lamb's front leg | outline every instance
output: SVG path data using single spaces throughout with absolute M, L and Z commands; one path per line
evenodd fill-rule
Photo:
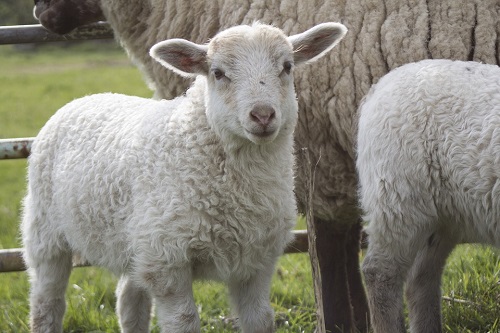
M 149 267 L 138 272 L 137 277 L 150 293 L 153 297 L 155 301 L 158 324 L 162 333 L 196 333 L 200 332 L 200 322 L 193 296 L 192 287 L 192 276 L 191 267 L 163 267 L 155 265 L 153 270 Z
M 271 265 L 258 272 L 250 278 L 245 280 L 234 280 L 229 283 L 229 290 L 230 296 L 234 309 L 239 317 L 239 322 L 243 333 L 272 333 L 274 330 L 274 313 L 270 303 L 270 289 L 271 281 L 274 271 L 274 265 Z

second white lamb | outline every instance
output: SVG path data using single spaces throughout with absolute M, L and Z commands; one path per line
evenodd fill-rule
M 363 266 L 374 332 L 406 332 L 403 311 L 403 287 L 405 283 L 410 322 L 410 331 L 416 333 L 441 332 L 441 277 L 447 257 L 457 244 L 471 242 L 500 246 L 500 68 L 496 65 L 446 60 L 426 60 L 405 65 L 387 74 L 371 89 L 360 109 L 357 168 L 359 173 L 361 203 L 366 215 L 369 244 Z

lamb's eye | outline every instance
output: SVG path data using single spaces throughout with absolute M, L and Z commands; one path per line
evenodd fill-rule
M 292 66 L 292 63 L 289 61 L 285 61 L 283 64 L 283 72 L 287 74 L 290 74 Z
M 219 80 L 225 76 L 225 73 L 221 70 L 217 68 L 213 70 L 213 73 L 216 80 Z

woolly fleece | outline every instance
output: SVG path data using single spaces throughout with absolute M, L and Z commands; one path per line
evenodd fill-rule
M 360 112 L 357 167 L 359 172 L 361 205 L 365 211 L 369 238 L 368 251 L 363 263 L 363 268 L 372 318 L 374 332 L 405 332 L 402 289 L 405 282 L 411 332 L 438 332 L 442 330 L 440 313 L 441 304 L 440 281 L 446 259 L 458 243 L 481 243 L 500 246 L 500 170 L 500 70 L 499 66 L 470 62 L 443 60 L 425 60 L 420 62 L 405 65 L 384 76 L 368 94 Z

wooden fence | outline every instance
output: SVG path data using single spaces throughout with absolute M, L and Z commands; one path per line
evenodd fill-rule
M 40 25 L 6 26 L 0 28 L 0 45 L 65 41 L 105 39 L 113 39 L 113 32 L 107 23 L 97 23 L 79 28 L 72 32 L 63 36 L 49 32 Z M 11 139 L 0 139 L 0 159 L 9 159 L 28 158 L 32 143 L 34 138 L 15 138 Z M 7 272 L 22 271 L 26 269 L 22 259 L 22 249 L 0 249 L 0 273 Z M 294 242 L 286 249 L 286 253 L 308 252 L 308 240 L 306 230 L 295 231 L 296 238 Z M 87 263 L 74 261 L 74 266 L 87 266 Z

